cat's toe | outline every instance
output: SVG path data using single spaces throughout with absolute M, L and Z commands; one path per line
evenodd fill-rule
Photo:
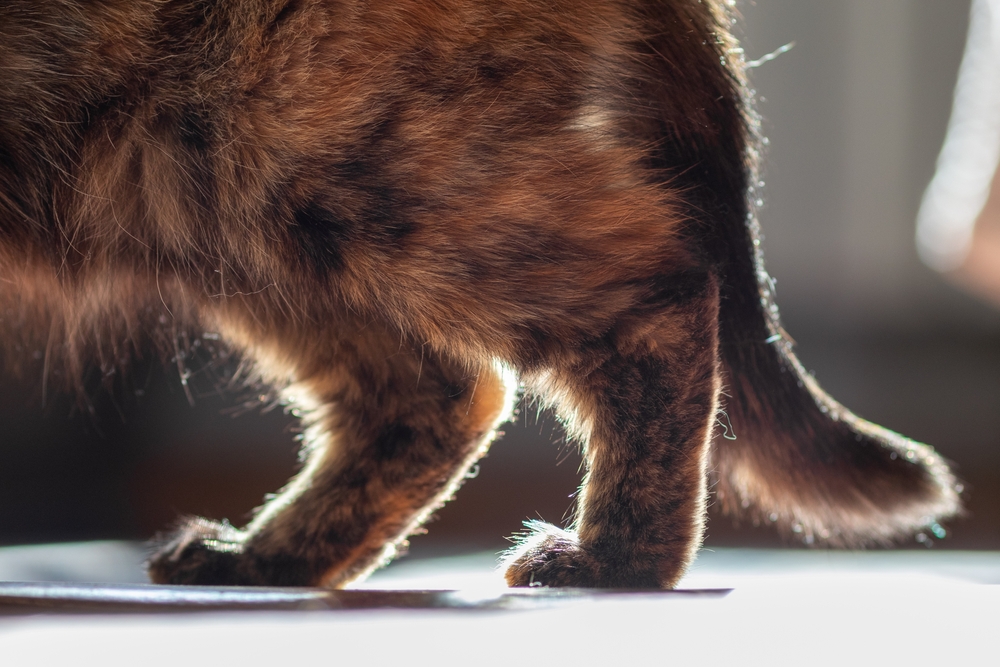
M 175 532 L 161 539 L 147 562 L 147 571 L 152 582 L 161 584 L 202 585 L 234 585 L 254 583 L 246 580 L 239 563 L 243 548 L 239 532 L 227 523 L 216 522 L 200 518 L 186 520 Z

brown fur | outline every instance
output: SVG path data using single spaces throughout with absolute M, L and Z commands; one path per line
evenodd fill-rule
M 861 421 L 828 398 L 803 372 L 782 336 L 760 259 L 748 196 L 755 179 L 755 125 L 744 88 L 742 61 L 721 6 L 693 0 L 369 0 L 8 0 L 0 9 L 0 307 L 7 338 L 45 341 L 47 377 L 79 377 L 89 358 L 113 365 L 150 333 L 170 348 L 184 331 L 216 331 L 303 413 L 307 427 L 305 469 L 243 529 L 201 519 L 189 521 L 150 560 L 156 582 L 343 585 L 380 565 L 458 486 L 511 410 L 514 376 L 558 410 L 585 448 L 588 470 L 571 530 L 538 525 L 507 558 L 510 584 L 674 587 L 701 543 L 710 468 L 725 508 L 776 515 L 789 528 L 844 545 L 887 540 L 957 511 L 954 479 L 933 450 Z M 722 383 L 737 440 L 712 439 Z

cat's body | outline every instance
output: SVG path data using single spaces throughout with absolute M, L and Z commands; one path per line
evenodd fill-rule
M 802 370 L 777 324 L 750 209 L 756 154 L 740 59 L 723 9 L 697 0 L 440 0 L 6 0 L 0 4 L 0 298 L 4 334 L 46 341 L 46 366 L 77 376 L 88 359 L 112 365 L 148 331 L 217 331 L 307 415 L 304 471 L 242 530 L 204 520 L 189 521 L 151 560 L 151 576 L 160 582 L 342 585 L 378 566 L 454 491 L 512 409 L 513 375 L 559 412 L 585 447 L 587 471 L 572 531 L 538 525 L 507 561 L 511 585 L 674 586 L 701 543 L 709 474 L 723 508 L 775 517 L 780 525 L 835 544 L 884 542 L 958 510 L 954 479 L 933 450 L 862 421 L 828 398 Z M 713 438 L 722 386 L 735 439 Z

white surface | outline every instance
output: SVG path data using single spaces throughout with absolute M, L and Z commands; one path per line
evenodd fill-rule
M 501 613 L 451 611 L 205 614 L 201 615 L 17 618 L 0 624 L 0 654 L 5 665 L 101 664 L 106 665 L 288 665 L 292 664 L 383 665 L 422 664 L 443 665 L 569 664 L 772 665 L 984 665 L 997 664 L 996 640 L 1000 587 L 946 581 L 880 581 L 863 579 L 815 584 L 804 580 L 763 587 L 741 587 L 723 599 L 696 599 L 583 601 L 560 609 Z
M 537 611 L 502 612 L 435 610 L 336 612 L 260 612 L 154 615 L 9 617 L 0 621 L 0 664 L 5 666 L 82 664 L 121 665 L 389 665 L 416 664 L 453 665 L 559 664 L 772 665 L 1000 665 L 997 643 L 1000 605 L 1000 554 L 987 552 L 849 552 L 722 550 L 703 553 L 682 586 L 735 588 L 725 598 L 681 598 L 587 599 Z M 0 549 L 0 579 L 16 573 L 36 572 L 90 574 L 90 579 L 129 580 L 124 571 L 141 561 L 141 549 L 121 542 Z M 488 595 L 500 585 L 493 553 L 398 563 L 372 577 L 365 588 L 460 588 L 472 595 Z

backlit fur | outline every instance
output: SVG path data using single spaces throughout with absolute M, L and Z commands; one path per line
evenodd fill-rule
M 759 254 L 752 208 L 757 140 L 729 10 L 714 1 L 681 0 L 6 0 L 0 6 L 0 310 L 8 369 L 16 369 L 19 346 L 35 340 L 45 349 L 46 378 L 79 378 L 89 363 L 111 368 L 150 339 L 170 348 L 188 333 L 216 332 L 304 415 L 307 431 L 304 469 L 243 528 L 203 519 L 188 520 L 152 557 L 149 574 L 158 583 L 344 585 L 382 564 L 459 485 L 511 411 L 516 382 L 557 409 L 584 448 L 587 470 L 572 527 L 537 525 L 506 558 L 509 584 L 672 588 L 694 556 L 703 535 L 708 479 L 727 510 L 768 516 L 811 539 L 849 545 L 892 540 L 958 510 L 953 476 L 932 449 L 855 418 L 804 374 L 780 328 Z M 714 437 L 722 387 L 736 440 Z

